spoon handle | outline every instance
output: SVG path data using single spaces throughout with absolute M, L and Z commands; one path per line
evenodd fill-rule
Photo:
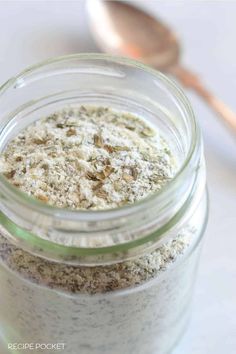
M 236 132 L 236 114 L 222 101 L 216 97 L 210 92 L 205 88 L 197 76 L 189 70 L 184 68 L 180 66 L 175 66 L 168 68 L 168 72 L 176 77 L 184 86 L 193 90 L 201 96 L 206 102 L 221 118 L 228 126 Z

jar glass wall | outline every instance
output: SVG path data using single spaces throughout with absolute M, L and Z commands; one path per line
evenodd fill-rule
M 1 233 L 0 242 L 0 254 L 1 262 L 0 329 L 2 341 L 2 353 L 10 353 L 9 343 L 40 343 L 45 353 L 51 353 L 50 343 L 65 345 L 64 353 L 75 354 L 78 350 L 85 354 L 111 353 L 116 354 L 141 354 L 168 353 L 177 341 L 187 321 L 198 259 L 207 216 L 207 201 L 205 183 L 205 169 L 201 138 L 190 106 L 182 91 L 173 83 L 162 75 L 140 64 L 126 59 L 95 55 L 79 55 L 52 60 L 24 72 L 4 85 L 1 90 L 0 107 L 3 116 L 0 125 L 0 151 L 4 150 L 7 143 L 21 130 L 34 121 L 55 111 L 68 104 L 97 104 L 132 113 L 141 117 L 157 127 L 170 144 L 179 162 L 180 168 L 176 176 L 160 191 L 132 205 L 105 211 L 76 211 L 60 209 L 46 205 L 29 197 L 10 185 L 4 177 L 0 176 Z M 18 352 L 27 353 L 32 351 L 18 347 Z M 67 236 L 66 246 L 59 241 Z

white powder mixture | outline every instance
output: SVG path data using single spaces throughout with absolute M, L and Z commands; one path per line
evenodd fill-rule
M 60 111 L 31 125 L 10 142 L 0 158 L 0 170 L 12 183 L 23 191 L 45 202 L 61 207 L 67 207 L 77 209 L 104 209 L 111 208 L 134 202 L 161 188 L 176 173 L 176 163 L 166 141 L 144 121 L 130 114 L 117 112 L 105 107 L 82 106 L 77 108 L 73 107 Z
M 2 265 L 0 269 L 1 286 L 0 319 L 2 326 L 2 336 L 13 342 L 32 342 L 36 343 L 55 342 L 65 342 L 65 354 L 72 354 L 166 354 L 177 340 L 185 324 L 198 255 L 197 251 L 183 262 L 172 267 L 187 251 L 196 240 L 201 223 L 190 225 L 186 223 L 176 236 L 153 252 L 130 261 L 103 266 L 86 267 L 55 263 L 30 254 L 10 243 L 5 237 L 5 230 L 0 231 L 0 258 Z M 83 106 L 69 108 L 42 119 L 29 126 L 8 144 L 0 159 L 0 172 L 4 174 L 10 182 L 23 191 L 51 205 L 76 209 L 107 209 L 135 202 L 160 189 L 173 177 L 177 169 L 176 162 L 167 143 L 158 131 L 154 130 L 144 121 L 130 114 L 113 111 L 109 108 Z M 6 354 L 3 347 L 0 352 Z
M 42 285 L 72 293 L 81 293 L 94 294 L 128 288 L 141 284 L 157 276 L 157 274 L 166 269 L 172 264 L 183 254 L 190 244 L 194 233 L 193 229 L 186 229 L 184 233 L 178 234 L 174 240 L 168 242 L 150 254 L 138 258 L 134 260 L 103 266 L 70 266 L 66 264 L 51 262 L 31 254 L 10 244 L 5 238 L 0 235 L 0 258 L 13 270 L 20 274 L 25 278 Z

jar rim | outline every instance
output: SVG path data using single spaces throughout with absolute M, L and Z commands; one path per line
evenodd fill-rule
M 84 217 L 88 220 L 92 220 L 94 215 L 101 215 L 101 218 L 108 217 L 108 214 L 113 214 L 117 212 L 121 212 L 120 216 L 123 215 L 122 211 L 124 210 L 126 215 L 127 210 L 136 210 L 147 205 L 149 201 L 157 198 L 165 194 L 167 190 L 171 188 L 182 175 L 184 171 L 194 156 L 197 142 L 199 139 L 199 129 L 190 103 L 183 90 L 172 80 L 160 72 L 138 61 L 124 57 L 115 56 L 97 53 L 81 53 L 79 54 L 72 54 L 49 59 L 41 62 L 35 65 L 33 65 L 24 70 L 16 76 L 11 78 L 0 87 L 0 97 L 8 89 L 17 84 L 18 80 L 40 68 L 42 68 L 50 64 L 66 61 L 72 59 L 95 59 L 99 60 L 103 59 L 123 64 L 127 64 L 141 69 L 151 74 L 172 86 L 176 92 L 181 98 L 188 110 L 192 133 L 192 137 L 188 152 L 181 166 L 173 177 L 164 187 L 157 191 L 156 191 L 144 198 L 131 204 L 104 210 L 89 210 L 91 211 L 65 208 L 59 208 L 52 205 L 46 204 L 41 201 L 34 198 L 21 191 L 10 183 L 7 178 L 0 174 L 0 187 L 3 186 L 6 190 L 14 193 L 18 198 L 22 198 L 22 202 L 31 203 L 32 207 L 41 209 L 51 213 L 63 212 L 64 216 L 80 215 Z
M 164 199 L 170 198 L 175 188 L 185 173 L 188 166 L 195 160 L 198 153 L 197 149 L 200 141 L 200 132 L 190 103 L 184 92 L 175 82 L 156 70 L 149 67 L 137 61 L 128 58 L 95 53 L 81 53 L 52 58 L 41 62 L 26 69 L 16 76 L 10 79 L 0 87 L 0 97 L 9 89 L 15 86 L 28 75 L 34 73 L 37 69 L 45 68 L 49 65 L 53 64 L 66 62 L 74 59 L 78 60 L 104 60 L 118 64 L 131 66 L 141 70 L 151 75 L 170 87 L 173 91 L 175 96 L 180 99 L 187 111 L 191 132 L 191 138 L 187 153 L 181 166 L 173 178 L 160 190 L 153 193 L 142 199 L 131 204 L 115 208 L 103 210 L 76 210 L 65 208 L 61 208 L 46 204 L 32 197 L 21 191 L 10 183 L 4 176 L 0 174 L 0 186 L 1 194 L 10 198 L 13 202 L 16 201 L 43 215 L 56 216 L 65 220 L 78 221 L 94 222 L 110 220 L 125 217 L 128 215 L 134 215 L 139 212 L 146 209 L 153 203 L 158 204 Z

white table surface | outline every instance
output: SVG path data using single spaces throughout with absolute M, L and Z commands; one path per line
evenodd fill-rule
M 194 301 L 193 316 L 186 334 L 173 354 L 236 354 L 236 196 L 236 142 L 221 125 L 213 114 L 198 97 L 189 94 L 190 98 L 204 135 L 208 174 L 208 183 L 210 194 L 210 218 L 199 272 Z M 27 66 L 49 57 L 86 51 L 98 51 L 90 36 L 85 14 L 83 1 L 72 2 L 67 1 L 0 1 L 0 84 Z M 159 15 L 171 24 L 181 39 L 184 47 L 183 61 L 198 72 L 211 89 L 224 100 L 236 111 L 236 1 L 186 1 L 164 0 L 148 1 L 142 0 L 138 4 Z

